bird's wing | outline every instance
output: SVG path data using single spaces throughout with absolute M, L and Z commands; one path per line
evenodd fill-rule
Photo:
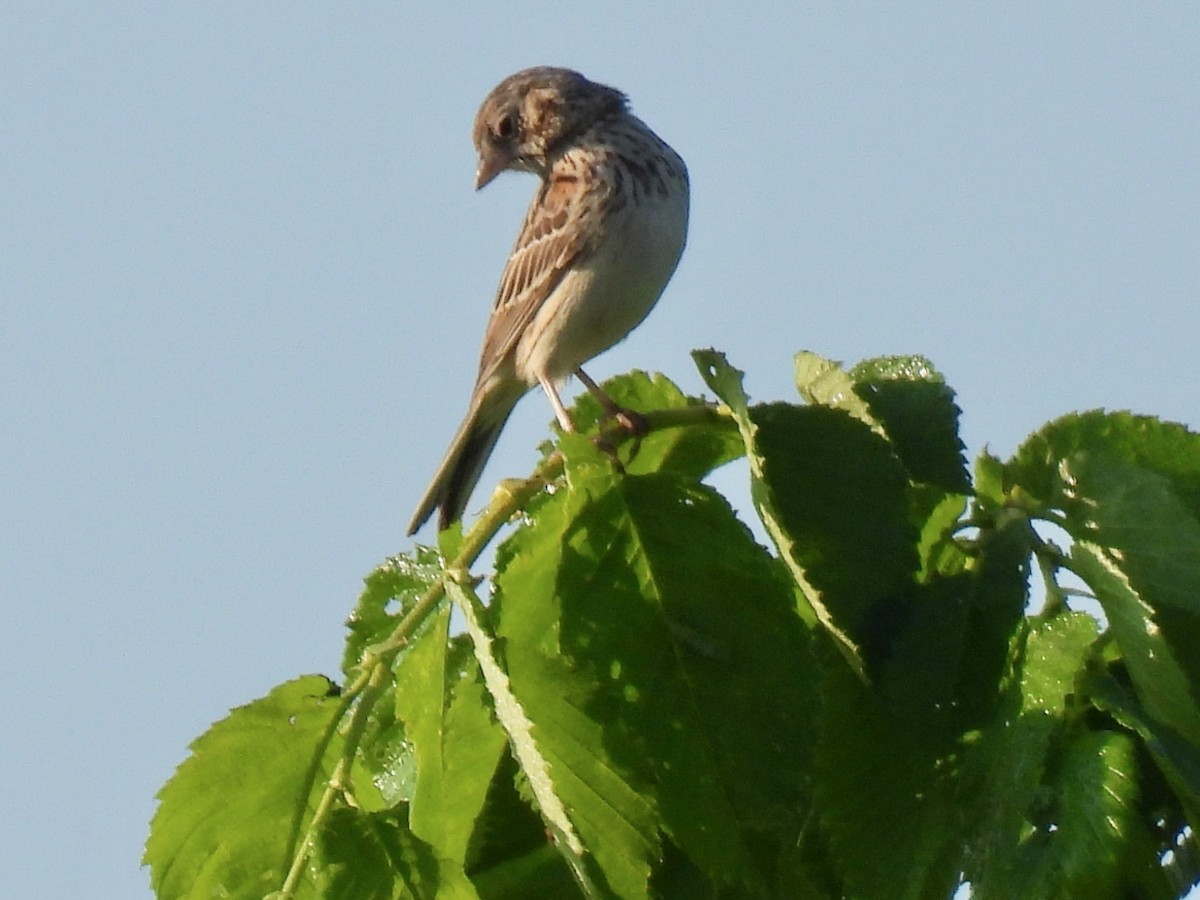
M 604 218 L 588 207 L 603 202 L 605 191 L 589 190 L 585 179 L 575 174 L 553 174 L 540 188 L 527 214 L 513 250 L 503 272 L 484 340 L 480 363 L 479 382 L 483 382 L 513 351 L 530 322 L 570 269 L 591 255 L 599 241 L 598 222 Z

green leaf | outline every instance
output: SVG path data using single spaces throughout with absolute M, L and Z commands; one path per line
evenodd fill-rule
M 743 455 L 743 446 L 733 429 L 719 424 L 704 425 L 693 422 L 686 427 L 656 429 L 636 443 L 636 452 L 624 461 L 628 474 L 644 474 L 656 471 L 670 471 L 698 480 L 716 468 Z M 704 400 L 685 396 L 676 385 L 659 373 L 651 375 L 641 371 L 635 371 L 604 382 L 601 387 L 615 403 L 624 408 L 643 413 L 708 406 Z M 591 435 L 601 426 L 601 406 L 589 392 L 580 395 L 572 412 L 572 418 L 579 433 Z
M 1117 722 L 1141 736 L 1147 749 L 1174 789 L 1192 822 L 1200 822 L 1200 747 L 1151 715 L 1137 698 L 1110 673 L 1092 671 L 1087 684 L 1087 692 L 1098 708 L 1112 715 Z
M 317 876 L 317 886 L 322 900 L 390 900 L 402 898 L 422 900 L 471 900 L 479 896 L 460 866 L 438 858 L 433 850 L 408 830 L 402 806 L 394 810 L 370 813 L 348 808 L 334 809 L 318 832 L 313 863 Z
M 348 676 L 357 669 L 366 647 L 387 637 L 414 603 L 440 578 L 442 570 L 440 557 L 433 548 L 419 546 L 412 554 L 401 554 L 387 559 L 364 579 L 364 587 L 357 604 L 346 623 L 349 631 L 343 658 L 343 670 Z
M 827 359 L 808 351 L 801 351 L 794 356 L 795 379 L 798 391 L 805 402 L 811 405 L 841 409 L 881 434 L 885 434 L 881 423 L 876 417 L 863 397 L 858 394 L 856 377 L 845 371 L 840 362 Z
M 1194 688 L 1149 604 L 1136 592 L 1121 569 L 1121 564 L 1099 548 L 1083 542 L 1072 549 L 1073 568 L 1089 585 L 1102 605 L 1142 703 L 1149 714 L 1196 744 L 1200 744 L 1200 715 L 1195 700 Z
M 762 508 L 780 526 L 780 552 L 793 559 L 841 629 L 855 635 L 869 612 L 910 585 L 919 566 L 915 547 L 918 535 L 909 518 L 909 494 L 906 474 L 885 440 L 842 411 L 821 407 L 800 408 L 786 404 L 756 406 L 751 412 L 756 432 L 754 451 L 762 460 Z
M 506 748 L 506 737 L 494 720 L 474 659 L 458 661 L 448 654 L 450 610 L 446 605 L 423 628 L 396 668 L 395 713 L 405 725 L 401 749 L 415 757 L 416 775 L 410 815 L 412 832 L 431 846 L 439 857 L 464 864 L 468 845 L 487 796 L 493 774 Z
M 952 493 L 967 494 L 971 488 L 963 456 L 963 445 L 958 436 L 959 409 L 954 401 L 954 393 L 928 360 L 919 356 L 881 357 L 860 362 L 846 373 L 838 363 L 803 351 L 795 356 L 797 388 L 807 403 L 843 410 L 889 439 L 913 481 L 937 486 Z
M 510 751 L 504 757 L 494 776 L 485 807 L 478 820 L 469 853 L 468 871 L 480 894 L 488 899 L 536 897 L 573 897 L 579 895 L 579 889 L 563 856 L 552 841 L 548 840 L 547 828 L 541 817 L 531 808 L 527 781 L 519 771 L 515 757 Z M 518 789 L 517 781 L 525 793 Z
M 1196 592 L 1195 574 L 1200 568 L 1200 522 L 1177 496 L 1166 477 L 1123 461 L 1101 451 L 1081 455 L 1068 461 L 1063 469 L 1075 483 L 1066 526 L 1074 538 L 1114 551 L 1133 584 L 1153 601 L 1157 610 L 1181 613 L 1190 618 L 1200 617 L 1200 597 Z
M 1072 509 L 1068 527 L 1077 541 L 1071 558 L 1114 622 L 1116 638 L 1131 653 L 1147 640 L 1171 649 L 1174 665 L 1187 679 L 1173 684 L 1182 691 L 1179 700 L 1190 708 L 1190 713 L 1181 709 L 1167 722 L 1200 743 L 1200 716 L 1194 715 L 1200 691 L 1200 655 L 1194 651 L 1200 644 L 1200 596 L 1197 592 L 1197 575 L 1200 571 L 1200 522 L 1189 513 L 1161 476 L 1099 454 L 1079 459 L 1069 469 L 1077 480 L 1079 501 L 1090 508 L 1085 522 L 1078 521 L 1084 511 Z M 1129 624 L 1131 615 L 1139 620 L 1132 628 L 1117 627 L 1116 619 Z M 1129 606 L 1134 600 L 1141 607 L 1135 614 Z M 1139 690 L 1150 688 L 1139 678 Z M 1147 634 L 1146 623 L 1153 626 Z
M 927 582 L 936 576 L 955 575 L 969 566 L 969 556 L 953 538 L 967 507 L 966 497 L 958 494 L 946 493 L 929 487 L 918 491 L 913 491 L 914 503 L 910 517 L 914 525 L 920 529 L 917 551 L 920 562 L 919 582 Z
M 1089 585 L 1106 612 L 1139 694 L 1151 714 L 1191 740 L 1200 743 L 1200 653 L 1200 596 L 1196 589 L 1200 560 L 1200 437 L 1179 426 L 1125 413 L 1106 414 L 1095 412 L 1063 418 L 1045 428 L 1024 445 L 1007 471 L 1012 483 L 1044 509 L 1062 511 L 1062 525 L 1076 542 L 1071 551 L 1071 566 Z
M 1023 444 L 1008 467 L 1007 478 L 1054 510 L 1073 500 L 1073 476 L 1069 469 L 1060 469 L 1059 462 L 1071 463 L 1079 458 L 1099 451 L 1149 472 L 1162 476 L 1170 485 L 1170 489 L 1194 518 L 1200 518 L 1200 436 L 1181 425 L 1125 412 L 1106 412 L 1099 410 L 1065 416 L 1047 425 Z
M 692 357 L 706 383 L 733 412 L 739 427 L 743 427 L 748 419 L 748 400 L 743 387 L 744 373 L 729 364 L 724 354 L 713 349 L 693 351 Z M 748 444 L 752 440 L 752 435 L 744 435 Z
M 394 720 L 394 690 L 389 686 L 375 704 L 364 730 L 364 737 L 358 748 L 357 765 L 351 772 L 352 791 L 356 804 L 364 810 L 373 812 L 388 809 L 411 800 L 415 789 L 416 773 L 416 762 L 407 739 L 403 723 Z
M 793 827 L 804 799 L 803 762 L 812 739 L 813 677 L 804 633 L 791 608 L 790 591 L 773 561 L 711 490 L 671 474 L 620 477 L 583 442 L 563 441 L 569 489 L 545 505 L 534 525 L 518 532 L 497 554 L 499 623 L 513 688 L 534 723 L 534 734 L 550 762 L 552 775 L 587 847 L 596 853 L 616 895 L 645 897 L 650 867 L 658 855 L 660 828 L 715 882 L 752 887 L 763 882 L 749 845 L 748 833 Z
M 1137 827 L 1137 787 L 1134 742 L 1126 733 L 1081 731 L 1072 735 L 1055 755 L 1042 783 L 1042 806 L 1020 842 L 1006 897 L 1094 898 L 1098 900 L 1130 896 L 1121 876 L 1130 833 Z
M 533 726 L 525 707 L 512 691 L 507 673 L 497 653 L 497 641 L 491 628 L 489 612 L 475 593 L 465 572 L 455 572 L 446 583 L 447 593 L 462 614 L 474 648 L 474 652 L 499 721 L 508 736 L 513 754 L 556 848 L 586 896 L 599 896 L 603 876 L 585 855 L 585 851 L 559 790 L 551 777 L 549 761 L 533 732 Z
M 825 670 L 822 739 L 814 779 L 821 822 L 832 858 L 845 883 L 843 895 L 864 900 L 901 900 L 951 896 L 962 864 L 958 856 L 962 825 L 956 808 L 952 761 L 926 739 L 930 736 L 895 712 L 845 667 L 832 665 Z
M 554 848 L 547 844 L 543 836 L 540 848 L 531 849 L 519 856 L 506 858 L 504 862 L 479 871 L 473 871 L 471 876 L 480 896 L 489 900 L 526 900 L 530 898 L 572 898 L 580 896 L 579 890 Z
M 999 459 L 985 451 L 976 458 L 974 486 L 976 501 L 986 512 L 994 513 L 1006 504 L 1005 466 Z
M 153 819 L 144 861 L 150 866 L 152 883 L 158 898 L 260 898 L 280 886 L 291 863 L 289 835 L 300 833 L 312 814 L 310 788 L 321 789 L 341 748 L 341 739 L 335 734 L 321 757 L 316 756 L 322 740 L 329 734 L 338 712 L 337 688 L 325 677 L 307 676 L 280 685 L 263 698 L 235 710 L 192 744 L 192 754 L 159 792 L 159 807 Z
M 731 409 L 746 447 L 751 476 L 751 494 L 757 511 L 797 587 L 801 614 L 810 622 L 820 621 L 852 668 L 865 678 L 865 666 L 852 632 L 868 610 L 905 585 L 917 567 L 914 530 L 908 519 L 907 478 L 884 440 L 863 423 L 838 410 L 820 407 L 802 409 L 781 403 L 750 409 L 742 386 L 743 374 L 713 350 L 693 353 L 705 381 Z
M 928 360 L 918 356 L 874 358 L 858 364 L 849 372 L 855 383 L 856 393 L 866 401 L 873 415 L 880 422 L 913 481 L 937 486 L 951 493 L 967 494 L 971 488 L 958 427 L 961 412 L 954 400 L 954 392 Z
M 1025 893 L 1020 868 L 1029 863 L 1024 849 L 1042 823 L 1057 788 L 1049 771 L 1049 758 L 1065 726 L 1068 708 L 1098 633 L 1096 621 L 1086 614 L 1067 613 L 1032 625 L 1017 658 L 1014 684 L 1008 701 L 985 732 L 974 764 L 980 768 L 980 813 L 974 824 L 968 876 L 976 899 L 1048 896 L 1043 893 Z

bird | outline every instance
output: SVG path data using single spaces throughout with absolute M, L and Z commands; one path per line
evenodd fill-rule
M 541 66 L 519 71 L 500 82 L 485 98 L 474 121 L 473 142 L 477 152 L 476 191 L 507 170 L 533 173 L 540 181 L 502 274 L 484 336 L 478 373 L 465 416 L 409 524 L 408 535 L 414 535 L 437 509 L 439 531 L 460 519 L 500 434 L 517 402 L 536 385 L 543 387 L 562 431 L 575 431 L 558 389 L 574 374 L 611 415 L 621 411 L 583 371 L 581 365 L 625 338 L 649 314 L 675 271 L 687 240 L 690 186 L 684 159 L 632 112 L 625 94 L 566 68 Z

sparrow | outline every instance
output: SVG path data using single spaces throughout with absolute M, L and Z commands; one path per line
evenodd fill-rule
M 439 530 L 459 519 L 505 424 L 519 399 L 536 384 L 543 387 L 563 431 L 575 431 L 558 389 L 575 374 L 612 415 L 620 410 L 582 370 L 581 365 L 625 338 L 652 310 L 675 270 L 685 245 L 689 212 L 689 179 L 683 159 L 630 110 L 626 95 L 566 68 L 536 67 L 517 72 L 500 82 L 485 98 L 474 121 L 473 140 L 478 156 L 475 188 L 480 190 L 506 169 L 533 173 L 541 180 L 503 272 L 483 341 L 479 369 L 467 412 L 407 528 L 412 536 L 437 509 Z

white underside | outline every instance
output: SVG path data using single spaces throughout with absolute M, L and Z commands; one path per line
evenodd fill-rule
M 609 224 L 607 240 L 589 260 L 568 272 L 552 294 L 544 302 L 520 340 L 515 355 L 516 375 L 528 384 L 565 379 L 584 363 L 626 337 L 651 311 L 676 268 L 686 240 L 688 212 L 687 192 L 685 187 L 666 198 L 643 197 L 640 205 L 629 204 L 617 214 L 621 218 Z

